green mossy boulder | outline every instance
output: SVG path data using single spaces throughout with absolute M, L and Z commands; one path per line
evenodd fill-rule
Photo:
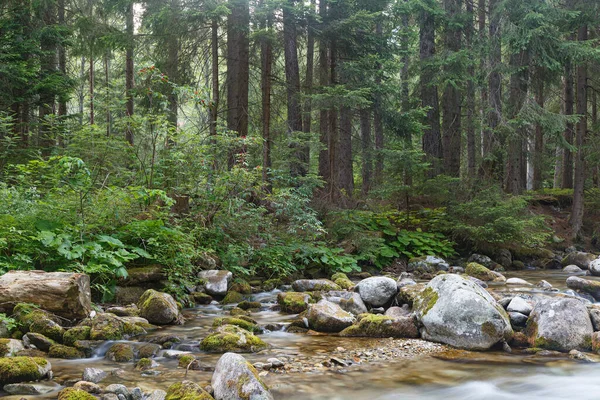
M 312 301 L 311 295 L 303 292 L 280 292 L 277 297 L 278 304 L 281 306 L 281 310 L 284 312 L 296 314 L 304 311 L 308 308 L 308 304 Z
M 131 345 L 124 343 L 117 343 L 110 347 L 105 356 L 106 359 L 116 362 L 132 362 L 135 358 L 135 354 L 133 349 Z
M 237 307 L 238 307 L 244 310 L 260 309 L 261 307 L 261 303 L 256 301 L 243 301 L 239 303 Z
M 38 349 L 45 352 L 48 352 L 51 346 L 57 343 L 56 342 L 39 333 L 29 332 L 23 338 L 23 340 L 27 341 L 33 345 Z
M 149 358 L 142 358 L 136 363 L 135 368 L 135 370 L 140 371 L 144 371 L 149 370 L 159 365 L 153 360 Z
M 467 264 L 465 271 L 466 274 L 475 278 L 485 281 L 503 282 L 507 280 L 503 275 L 493 271 L 480 264 L 473 262 Z
M 223 304 L 232 304 L 239 303 L 243 301 L 244 301 L 244 297 L 241 293 L 234 291 L 229 290 L 221 302 Z
M 212 396 L 197 384 L 191 381 L 182 381 L 184 382 L 174 384 L 169 387 L 166 395 L 165 400 L 215 400 Z
M 230 315 L 235 316 L 249 316 L 250 314 L 250 312 L 242 309 L 238 307 L 233 307 L 230 311 Z
M 0 358 L 0 387 L 6 384 L 33 381 L 37 381 L 47 377 L 51 370 L 51 364 L 46 359 L 37 357 L 12 357 L 10 358 Z
M 347 290 L 351 290 L 355 285 L 352 281 L 346 278 L 339 278 L 333 281 L 335 283 L 343 289 Z
M 262 285 L 262 289 L 265 291 L 271 291 L 279 287 L 282 283 L 280 279 L 271 279 L 264 281 L 264 283 Z
M 229 289 L 230 291 L 234 291 L 238 292 L 242 294 L 252 294 L 252 288 L 248 282 L 242 279 L 236 279 L 232 284 Z
M 398 305 L 408 304 L 411 308 L 414 302 L 425 288 L 425 284 L 416 284 L 412 285 L 407 285 L 400 288 L 398 293 L 396 297 Z
M 138 349 L 138 356 L 141 358 L 151 358 L 155 356 L 162 348 L 162 346 L 158 344 L 152 343 L 148 343 L 141 345 Z
M 210 304 L 213 300 L 212 296 L 202 292 L 195 292 L 191 293 L 191 295 L 194 300 L 195 303 L 203 305 Z
M 66 388 L 60 391 L 58 395 L 58 400 L 97 400 L 97 398 L 91 394 L 83 390 L 70 387 L 72 388 Z
M 90 339 L 91 327 L 87 326 L 77 326 L 67 330 L 64 334 L 63 339 L 63 343 L 68 346 L 73 346 L 74 343 L 79 340 L 86 340 Z
M 13 310 L 13 315 L 25 332 L 32 332 L 41 334 L 57 342 L 62 342 L 62 338 L 65 330 L 60 326 L 58 317 L 48 312 L 38 308 L 34 305 L 26 303 L 18 303 Z
M 368 337 L 385 338 L 389 337 L 398 338 L 419 338 L 419 332 L 413 317 L 404 317 L 394 318 L 382 315 L 368 314 L 362 314 L 358 316 L 358 322 L 340 332 L 340 336 L 345 337 Z
M 218 328 L 201 342 L 200 347 L 203 351 L 220 353 L 229 352 L 256 352 L 265 349 L 269 346 L 258 337 L 246 330 L 235 325 L 225 325 Z
M 235 325 L 240 327 L 248 331 L 253 332 L 259 332 L 263 330 L 258 326 L 254 320 L 245 316 L 238 316 L 237 318 L 231 317 L 223 317 L 215 318 L 212 325 L 214 329 L 215 328 L 225 325 Z
M 140 316 L 147 319 L 152 324 L 162 325 L 173 324 L 183 324 L 183 319 L 179 311 L 179 307 L 171 295 L 150 289 L 143 294 L 138 303 L 138 307 L 140 311 Z
M 107 313 L 99 313 L 93 317 L 95 318 L 87 318 L 80 322 L 79 326 L 86 326 L 90 327 L 90 331 L 89 340 L 121 340 L 125 337 L 124 330 L 124 324 L 123 320 L 113 314 Z
M 85 353 L 76 348 L 59 344 L 55 344 L 50 347 L 49 352 L 49 357 L 53 358 L 68 359 L 78 359 L 85 358 Z

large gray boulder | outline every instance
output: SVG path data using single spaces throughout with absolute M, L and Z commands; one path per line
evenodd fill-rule
M 600 282 L 594 280 L 586 279 L 575 276 L 570 276 L 566 281 L 567 287 L 582 293 L 588 294 L 597 300 L 600 300 Z
M 575 265 L 583 269 L 588 269 L 591 262 L 597 258 L 594 254 L 583 252 L 576 251 L 570 253 L 565 256 L 561 262 L 563 266 Z
M 353 291 L 358 292 L 364 303 L 369 305 L 372 307 L 381 307 L 390 303 L 398 291 L 397 281 L 388 277 L 372 277 L 361 280 L 355 287 Z
M 587 308 L 578 300 L 570 298 L 549 298 L 539 301 L 534 307 L 527 324 L 526 334 L 531 345 L 536 347 L 567 352 L 573 349 L 580 349 L 585 350 L 591 348 L 591 339 L 593 332 L 593 328 Z
M 342 288 L 334 282 L 330 280 L 326 279 L 300 279 L 302 280 L 297 280 L 292 283 L 292 287 L 295 291 L 299 292 L 314 291 L 327 291 L 334 290 L 338 291 Z
M 595 276 L 600 276 L 600 258 L 597 258 L 590 262 L 588 268 L 591 274 Z
M 203 287 L 205 292 L 211 295 L 221 296 L 225 296 L 228 290 L 229 283 L 232 279 L 232 273 L 228 271 L 220 270 L 208 270 L 204 271 L 201 271 L 198 275 L 199 278 L 205 281 Z
M 530 303 L 521 297 L 515 296 L 507 306 L 507 312 L 517 312 L 525 315 L 529 315 L 534 307 Z
M 156 291 L 152 289 L 148 289 L 142 296 L 139 301 L 138 306 L 141 317 L 146 319 L 152 324 L 162 325 L 180 323 L 182 322 L 182 317 L 180 314 L 178 306 L 172 296 L 166 293 Z
M 341 331 L 354 323 L 355 317 L 348 312 L 343 310 L 339 305 L 326 300 L 322 300 L 315 304 L 310 304 L 306 313 L 306 317 L 309 327 L 314 330 L 320 332 L 331 332 L 335 333 Z
M 444 259 L 437 257 L 428 255 L 428 256 L 416 257 L 409 260 L 407 267 L 407 271 L 411 272 L 415 271 L 421 273 L 434 273 L 438 271 L 448 271 L 449 265 Z
M 355 315 L 369 312 L 361 297 L 358 293 L 353 292 L 341 291 L 332 291 L 327 293 L 324 297 L 327 300 L 331 302 L 339 305 L 343 310 Z
M 414 306 L 418 320 L 422 323 L 421 335 L 424 339 L 447 344 L 456 347 L 471 350 L 486 350 L 502 340 L 509 339 L 513 333 L 508 315 L 505 311 L 492 297 L 488 292 L 475 283 L 461 276 L 452 274 L 446 274 L 435 277 L 415 299 Z
M 214 396 L 215 400 L 273 400 L 273 397 L 268 388 L 261 380 L 256 370 L 243 356 L 233 353 L 225 353 L 217 362 L 211 381 L 211 385 L 214 391 Z

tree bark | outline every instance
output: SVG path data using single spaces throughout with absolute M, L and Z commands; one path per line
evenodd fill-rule
M 134 115 L 134 99 L 133 97 L 134 81 L 134 8 L 133 1 L 130 1 L 128 5 L 126 16 L 126 32 L 127 36 L 126 61 L 126 72 L 125 76 L 126 82 L 125 81 L 126 91 L 126 116 L 129 118 Z M 132 128 L 129 121 L 126 126 L 125 137 L 127 142 L 133 147 L 134 142 L 134 137 Z
M 319 136 L 321 148 L 319 155 L 319 174 L 326 183 L 330 182 L 331 178 L 331 172 L 329 166 L 329 151 L 328 147 L 329 129 L 328 109 L 322 107 L 319 113 Z M 319 85 L 322 91 L 329 83 L 329 68 L 328 45 L 327 39 L 322 35 L 319 38 Z M 319 0 L 319 15 L 323 25 L 327 15 L 327 0 Z M 324 192 L 328 192 L 327 187 Z
M 178 83 L 179 81 L 179 44 L 178 33 L 176 27 L 178 26 L 179 0 L 171 0 L 170 5 L 170 24 L 173 28 L 173 32 L 170 32 L 167 36 L 167 60 L 165 73 L 170 81 Z M 168 122 L 176 128 L 178 120 L 178 95 L 169 87 L 167 96 L 169 105 L 168 104 L 169 111 L 167 117 Z
M 367 195 L 371 188 L 372 170 L 372 150 L 371 125 L 371 109 L 360 109 L 360 129 L 361 141 L 362 163 L 362 169 L 361 173 L 362 177 L 362 184 L 361 191 L 363 196 Z
M 489 0 L 489 45 L 490 49 L 489 54 L 489 66 L 490 70 L 488 84 L 489 103 L 488 114 L 488 128 L 484 131 L 483 146 L 483 156 L 486 161 L 484 166 L 485 176 L 489 178 L 495 178 L 501 180 L 501 173 L 503 161 L 500 152 L 496 151 L 500 146 L 497 129 L 502 121 L 502 77 L 500 73 L 500 69 L 502 65 L 501 54 L 501 27 L 500 0 Z
M 329 121 L 328 151 L 329 161 L 330 181 L 328 182 L 329 196 L 332 201 L 336 201 L 339 194 L 338 179 L 338 165 L 336 164 L 338 157 L 337 152 L 338 130 L 338 112 L 336 107 L 332 105 L 328 113 Z M 337 69 L 337 50 L 335 40 L 331 40 L 330 45 L 329 61 L 330 79 L 330 85 L 334 86 L 338 83 L 336 71 Z
M 52 132 L 45 120 L 47 116 L 54 113 L 55 101 L 55 94 L 52 88 L 45 87 L 40 91 L 39 106 L 39 143 L 42 149 L 42 155 L 49 156 L 54 145 L 55 140 L 52 136 Z M 41 36 L 40 45 L 41 52 L 40 61 L 40 79 L 51 80 L 57 73 L 58 62 L 57 57 L 57 52 L 58 48 L 56 38 L 52 35 L 45 34 Z M 45 28 L 53 29 L 57 23 L 57 5 L 55 0 L 50 0 L 44 3 L 41 17 Z
M 263 37 L 261 44 L 261 80 L 262 102 L 262 119 L 263 127 L 262 131 L 263 141 L 263 165 L 262 176 L 263 182 L 266 186 L 268 191 L 271 191 L 269 173 L 272 166 L 271 155 L 272 142 L 273 142 L 270 131 L 271 127 L 271 77 L 272 71 L 273 55 L 271 39 L 267 37 Z M 271 29 L 271 16 L 269 15 L 264 23 L 264 28 Z
M 310 133 L 312 126 L 312 102 L 310 96 L 312 96 L 314 75 L 314 48 L 315 44 L 314 25 L 315 22 L 312 13 L 315 12 L 315 0 L 311 0 L 311 7 L 309 13 L 307 24 L 307 46 L 306 63 L 305 90 L 306 98 L 304 102 L 303 109 L 304 113 L 302 125 L 304 133 Z
M 336 160 L 338 188 L 342 199 L 352 198 L 354 190 L 352 152 L 352 129 L 353 113 L 351 107 L 343 106 L 340 110 L 340 117 L 338 147 Z
M 217 136 L 218 111 L 219 101 L 219 76 L 218 31 L 218 22 L 217 18 L 213 18 L 211 24 L 211 58 L 212 68 L 212 101 L 210 107 L 210 115 L 211 119 L 210 124 L 210 136 Z
M 67 77 L 66 58 L 66 49 L 64 43 L 60 43 L 58 49 L 58 65 L 60 74 L 65 78 Z M 59 25 L 65 25 L 65 0 L 58 0 L 58 21 Z M 59 97 L 58 116 L 67 116 L 67 99 L 63 96 Z M 62 146 L 65 144 L 61 135 L 60 141 Z
M 533 190 L 540 190 L 543 186 L 543 178 L 542 174 L 544 147 L 544 140 L 542 127 L 540 124 L 536 124 L 535 133 L 535 137 L 533 155 Z M 535 101 L 542 110 L 544 107 L 544 84 L 539 72 L 536 74 L 537 82 L 535 90 Z
M 467 107 L 466 124 L 467 150 L 467 174 L 470 179 L 476 178 L 476 154 L 475 123 L 475 85 L 474 81 L 475 77 L 475 67 L 473 62 L 468 66 L 468 73 L 469 77 L 467 82 L 466 103 Z M 466 38 L 466 48 L 471 49 L 474 45 L 474 7 L 473 0 L 466 0 L 467 19 L 465 32 Z
M 564 112 L 566 116 L 572 116 L 574 113 L 574 91 L 573 70 L 571 61 L 567 60 L 565 64 L 564 81 Z M 569 148 L 565 148 L 563 152 L 562 181 L 561 187 L 564 189 L 573 188 L 573 154 Z M 571 145 L 573 144 L 574 132 L 574 126 L 572 122 L 567 122 L 564 134 L 564 138 L 567 143 Z
M 383 150 L 384 148 L 383 113 L 383 106 L 381 93 L 376 92 L 374 98 L 373 125 L 375 144 L 375 160 L 374 183 L 378 185 L 383 184 L 384 158 Z M 378 88 L 382 83 L 381 71 L 383 67 L 379 61 L 376 66 L 376 74 L 375 83 Z M 381 20 L 376 21 L 376 34 L 378 41 L 382 41 L 383 32 L 383 28 Z M 378 54 L 381 58 L 383 51 L 382 46 L 378 46 Z

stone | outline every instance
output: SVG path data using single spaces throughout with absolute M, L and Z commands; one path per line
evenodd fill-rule
M 380 307 L 389 304 L 394 298 L 398 292 L 397 282 L 393 279 L 386 277 L 371 277 L 362 280 L 355 286 L 354 291 L 359 294 L 364 303 L 372 307 Z
M 12 317 L 18 321 L 24 331 L 29 332 L 38 333 L 45 336 L 50 339 L 58 342 L 62 342 L 64 330 L 58 323 L 59 320 L 57 316 L 44 310 L 43 310 L 32 304 L 26 303 L 19 303 L 14 308 Z
M 99 394 L 103 391 L 102 390 L 96 383 L 85 381 L 79 381 L 73 385 L 73 388 L 78 390 L 82 390 L 88 393 L 95 394 Z
M 121 286 L 130 287 L 134 286 L 147 287 L 154 287 L 150 284 L 156 284 L 167 278 L 161 265 L 157 264 L 147 266 L 127 268 L 128 277 L 118 283 Z
M 284 366 L 285 364 L 285 363 L 277 358 L 269 358 L 268 360 L 267 358 L 267 363 L 271 364 L 273 368 L 280 368 Z
M 509 318 L 505 311 L 487 291 L 462 276 L 451 274 L 437 276 L 429 282 L 423 291 L 416 297 L 414 307 L 418 321 L 422 324 L 421 335 L 423 339 L 448 344 L 452 346 L 469 350 L 485 350 L 502 341 L 509 339 L 513 333 Z
M 146 400 L 165 400 L 167 394 L 165 391 L 158 389 L 153 391 L 152 391 L 148 397 L 147 396 Z
M 179 324 L 183 322 L 178 306 L 172 296 L 166 293 L 156 291 L 152 289 L 148 289 L 139 300 L 138 307 L 140 311 L 140 316 L 148 320 L 149 323 L 158 325 Z
M 76 359 L 80 359 L 85 358 L 85 353 L 82 351 L 74 347 L 57 344 L 53 344 L 49 349 L 48 356 L 54 358 L 67 359 L 71 360 Z
M 600 331 L 600 309 L 592 306 L 593 307 L 588 309 L 590 317 L 594 330 L 595 331 Z
M 590 272 L 593 276 L 600 276 L 600 258 L 596 258 L 590 262 L 588 268 Z
M 58 400 L 96 400 L 96 397 L 91 394 L 86 392 L 82 390 L 73 387 L 69 388 L 62 389 L 58 394 Z
M 198 275 L 198 277 L 206 282 L 203 286 L 204 291 L 210 295 L 219 296 L 223 297 L 227 293 L 229 284 L 233 277 L 232 273 L 228 271 L 220 270 L 209 270 L 205 271 L 201 271 Z
M 518 296 L 515 296 L 511 301 L 506 308 L 508 312 L 517 312 L 525 315 L 529 315 L 532 311 L 533 307 L 529 302 Z
M 256 321 L 246 316 L 239 316 L 237 317 L 218 317 L 214 319 L 212 324 L 213 328 L 225 325 L 235 325 L 240 327 L 250 332 L 256 332 L 261 333 L 262 329 L 257 325 Z M 182 349 L 180 345 L 179 349 Z
M 84 381 L 88 381 L 94 383 L 98 383 L 100 382 L 108 376 L 108 373 L 100 369 L 94 368 L 85 368 L 82 377 Z
M 91 305 L 90 279 L 88 275 L 78 273 L 31 271 L 9 271 L 0 277 L 0 312 L 12 312 L 12 305 L 19 303 L 29 303 L 38 305 L 42 309 L 68 319 L 81 319 L 87 317 L 92 310 Z
M 132 304 L 132 305 L 125 307 L 111 307 L 105 310 L 106 313 L 110 313 L 116 315 L 120 317 L 135 317 L 139 316 L 139 310 L 136 304 Z
M 553 287 L 550 283 L 545 280 L 541 280 L 535 285 L 538 287 L 544 290 L 552 290 L 553 288 Z
M 130 392 L 126 386 L 121 384 L 111 384 L 104 388 L 104 392 L 109 393 L 113 393 L 117 395 L 122 395 L 126 397 L 126 398 L 130 396 Z
M 398 304 L 406 304 L 410 307 L 412 307 L 416 298 L 417 298 L 425 287 L 425 284 L 416 284 L 414 285 L 410 285 L 404 286 L 400 288 L 396 298 Z
M 368 310 L 361 297 L 358 293 L 354 292 L 340 291 L 334 291 L 328 293 L 324 298 L 329 301 L 339 305 L 343 310 L 348 312 L 354 315 L 357 315 L 368 312 Z
M 90 327 L 89 338 L 94 341 L 97 340 L 119 340 L 133 336 L 146 333 L 144 329 L 127 322 L 123 319 L 113 314 L 107 313 L 99 313 L 94 316 L 86 319 L 80 322 L 79 326 L 85 326 Z M 75 341 L 82 341 L 81 338 Z
M 527 325 L 528 316 L 520 313 L 518 312 L 508 312 L 510 322 L 513 328 L 523 328 Z
M 590 280 L 586 279 L 575 276 L 570 276 L 566 281 L 567 287 L 574 290 L 591 295 L 595 300 L 600 300 L 600 281 Z
M 195 303 L 198 304 L 204 305 L 209 304 L 213 301 L 213 297 L 205 293 L 201 292 L 193 292 L 192 291 L 191 296 L 194 300 Z
M 29 332 L 23 338 L 24 342 L 28 343 L 28 346 L 32 345 L 36 348 L 47 353 L 52 345 L 56 344 L 56 342 L 39 333 Z
M 513 262 L 511 251 L 507 249 L 499 249 L 496 253 L 494 260 L 505 268 L 510 268 Z
M 120 304 L 130 304 L 134 303 L 134 304 L 138 302 L 140 298 L 147 289 L 143 287 L 139 286 L 127 287 L 117 286 L 115 289 L 115 303 Z
M 515 285 L 528 286 L 532 286 L 534 285 L 525 280 L 520 278 L 513 277 L 506 279 L 506 284 L 509 285 Z
M 385 312 L 384 315 L 389 317 L 396 318 L 409 316 L 411 313 L 410 309 L 407 304 L 406 304 L 401 307 L 396 306 L 388 308 Z
M 563 266 L 575 265 L 585 270 L 589 268 L 590 263 L 598 257 L 594 254 L 583 252 L 575 251 L 570 253 L 565 256 L 561 262 Z
M 312 300 L 311 295 L 303 292 L 282 292 L 277 294 L 277 301 L 281 308 L 281 311 L 288 313 L 297 314 L 302 312 L 306 310 L 310 301 Z
M 480 279 L 476 278 L 472 276 L 466 275 L 465 277 L 474 283 L 483 288 L 488 288 L 489 285 L 484 281 Z
M 63 343 L 66 345 L 72 346 L 76 341 L 81 340 L 86 340 L 90 339 L 91 327 L 87 326 L 77 326 L 72 328 L 71 328 L 66 331 L 63 336 Z
M 40 380 L 51 375 L 51 366 L 50 362 L 43 358 L 33 357 L 11 357 L 9 358 L 0 358 L 0 386 L 7 384 L 34 381 Z
M 419 334 L 414 317 L 400 317 L 394 318 L 382 315 L 364 314 L 358 317 L 358 322 L 340 332 L 340 336 L 345 337 L 367 337 L 386 338 L 390 337 L 397 338 L 418 338 Z
M 432 256 L 424 256 L 420 257 L 416 257 L 410 259 L 407 265 L 407 272 L 416 272 L 421 274 L 426 273 L 434 273 L 438 271 L 447 271 L 449 268 L 449 264 L 443 259 L 438 257 Z
M 569 265 L 565 267 L 564 266 L 563 271 L 564 273 L 573 274 L 585 274 L 585 271 L 583 270 L 579 267 L 575 265 Z M 598 266 L 600 269 L 600 264 Z
M 296 292 L 319 291 L 341 290 L 341 288 L 335 283 L 330 280 L 326 279 L 300 279 L 302 280 L 297 280 L 292 283 L 292 287 Z
M 480 264 L 473 262 L 469 262 L 466 267 L 465 272 L 468 275 L 487 282 L 491 281 L 494 282 L 506 282 L 506 278 L 501 274 L 497 272 L 491 270 Z
M 256 370 L 245 358 L 238 354 L 232 353 L 225 353 L 218 361 L 215 367 L 211 382 L 211 386 L 213 387 L 215 400 L 244 400 L 248 399 L 257 400 L 272 400 L 274 399 L 268 388 L 259 376 Z
M 106 353 L 105 358 L 111 361 L 118 362 L 132 362 L 135 358 L 135 353 L 132 345 L 125 343 L 117 343 L 112 345 Z
M 204 351 L 213 352 L 257 352 L 268 347 L 266 343 L 262 341 L 259 337 L 244 329 L 234 325 L 224 325 L 215 329 L 215 331 L 201 341 L 200 345 L 200 349 Z
M 162 346 L 158 344 L 152 343 L 145 343 L 138 347 L 138 356 L 141 358 L 151 358 L 157 355 L 157 354 L 162 348 Z
M 339 332 L 353 324 L 355 317 L 351 314 L 344 310 L 337 304 L 325 300 L 321 300 L 316 304 L 311 304 L 306 312 L 306 319 L 310 328 L 319 332 L 330 332 L 334 333 Z
M 534 347 L 567 352 L 573 349 L 587 350 L 591 348 L 591 339 L 593 328 L 588 311 L 580 301 L 570 298 L 548 298 L 538 301 L 531 312 L 526 331 L 531 346 Z
M 20 352 L 24 350 L 25 348 L 22 341 L 14 339 L 6 339 L 2 338 L 4 339 L 0 339 L 0 357 L 11 357 L 15 356 Z
M 242 309 L 243 310 L 256 310 L 261 308 L 262 306 L 260 302 L 256 301 L 243 301 L 238 304 L 238 307 Z
M 485 255 L 474 253 L 468 258 L 467 263 L 476 263 L 481 265 L 487 268 L 492 268 L 492 267 L 494 263 L 491 258 Z
M 50 393 L 57 390 L 58 386 L 50 384 L 30 383 L 16 383 L 5 385 L 2 389 L 6 392 L 13 395 L 42 395 Z
M 181 382 L 173 384 L 168 388 L 165 396 L 165 400 L 184 400 L 182 399 L 191 400 L 214 400 L 214 398 L 205 390 L 199 385 L 191 381 L 186 381 Z

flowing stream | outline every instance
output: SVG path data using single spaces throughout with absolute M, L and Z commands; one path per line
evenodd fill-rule
M 594 399 L 600 398 L 600 364 L 586 363 L 570 360 L 567 355 L 548 355 L 496 352 L 476 352 L 448 351 L 454 356 L 430 355 L 382 360 L 376 356 L 378 352 L 385 352 L 387 339 L 341 338 L 334 335 L 312 335 L 288 333 L 282 330 L 273 330 L 260 336 L 273 347 L 260 353 L 243 355 L 252 362 L 264 362 L 271 357 L 302 362 L 307 367 L 296 372 L 269 371 L 263 378 L 271 388 L 276 399 L 343 399 L 347 400 L 432 399 Z M 166 390 L 170 384 L 188 379 L 198 382 L 210 382 L 211 371 L 220 355 L 200 352 L 196 347 L 208 333 L 215 317 L 227 314 L 231 306 L 209 305 L 185 310 L 186 325 L 164 327 L 158 332 L 178 335 L 185 339 L 174 350 L 191 351 L 209 371 L 187 371 L 178 367 L 172 351 L 162 351 L 155 360 L 161 365 L 153 370 L 156 375 L 135 371 L 133 363 L 115 363 L 104 359 L 103 355 L 113 342 L 108 342 L 96 350 L 96 356 L 90 359 L 74 360 L 51 359 L 54 373 L 54 381 L 61 385 L 80 378 L 84 367 L 94 367 L 109 371 L 119 368 L 123 370 L 119 376 L 110 376 L 99 384 L 105 386 L 111 383 L 121 383 L 130 388 L 138 386 L 146 392 L 156 389 Z M 268 309 L 276 303 L 277 291 L 253 295 L 253 300 L 262 302 L 264 310 L 251 315 L 259 324 L 284 325 L 294 317 Z M 545 271 L 520 271 L 506 276 L 517 276 L 534 283 L 544 278 L 561 291 L 565 290 L 566 273 Z M 338 357 L 346 352 L 354 354 L 353 364 L 342 368 L 325 368 L 320 364 L 330 359 L 334 348 Z M 493 288 L 500 291 L 534 292 L 541 290 L 533 287 L 510 287 L 502 285 Z M 24 396 L 6 396 L 5 400 L 20 399 Z M 406 347 L 414 346 L 418 342 L 406 340 Z M 56 391 L 44 397 L 56 398 Z M 356 359 L 356 351 L 363 356 Z

